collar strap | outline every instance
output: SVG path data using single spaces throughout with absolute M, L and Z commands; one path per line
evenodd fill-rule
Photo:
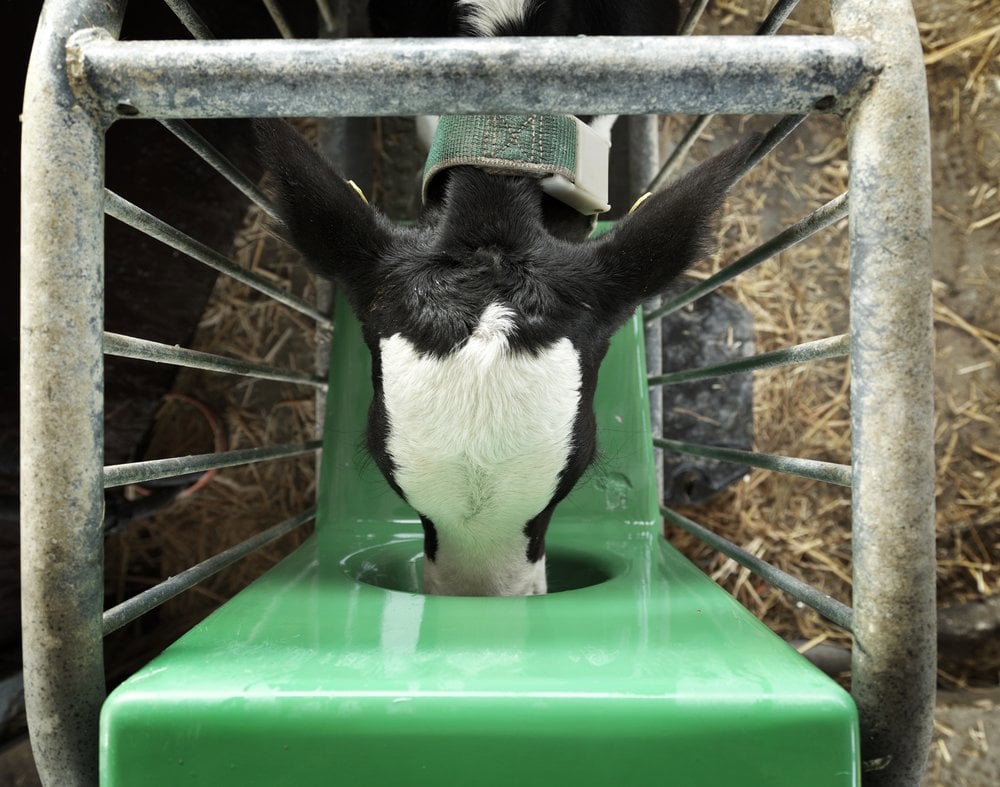
M 610 143 L 573 115 L 524 115 L 453 115 L 440 118 L 424 170 L 422 196 L 426 202 L 430 183 L 436 175 L 447 168 L 464 165 L 477 167 L 496 174 L 523 175 L 539 178 L 542 190 L 587 216 L 608 211 L 608 167 Z

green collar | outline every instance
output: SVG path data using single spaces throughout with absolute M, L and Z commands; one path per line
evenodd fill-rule
M 453 115 L 440 118 L 424 170 L 423 197 L 426 201 L 430 182 L 441 170 L 460 165 L 474 166 L 496 174 L 525 175 L 539 178 L 542 190 L 585 215 L 595 215 L 608 210 L 608 162 L 610 143 L 573 115 L 525 115 Z

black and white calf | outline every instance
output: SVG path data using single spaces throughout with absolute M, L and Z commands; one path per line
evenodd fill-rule
M 757 140 L 752 139 L 700 166 L 683 179 L 645 201 L 609 233 L 591 241 L 576 237 L 590 217 L 568 222 L 568 209 L 540 189 L 538 177 L 496 174 L 473 166 L 455 166 L 438 175 L 417 226 L 396 226 L 370 206 L 287 123 L 267 121 L 257 123 L 261 151 L 275 178 L 278 202 L 287 234 L 318 272 L 340 283 L 361 323 L 372 360 L 373 395 L 366 442 L 388 484 L 420 513 L 425 531 L 425 591 L 445 595 L 520 595 L 546 592 L 544 541 L 550 516 L 593 460 L 596 448 L 593 403 L 598 371 L 611 337 L 642 301 L 662 291 L 689 265 L 705 253 L 714 216 Z M 676 24 L 675 4 L 654 2 L 467 0 L 391 3 L 372 1 L 372 22 L 377 33 L 405 35 L 486 34 L 573 34 L 667 32 Z

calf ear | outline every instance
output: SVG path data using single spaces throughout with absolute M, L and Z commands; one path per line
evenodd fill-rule
M 280 232 L 304 255 L 308 264 L 319 274 L 339 281 L 357 298 L 373 288 L 381 257 L 391 242 L 393 232 L 391 223 L 369 206 L 359 190 L 347 181 L 285 120 L 254 120 L 253 125 L 262 162 L 271 172 L 274 180 L 275 206 L 283 227 Z
M 612 311 L 624 310 L 629 313 L 641 302 L 661 292 L 688 267 L 710 252 L 713 226 L 727 191 L 740 177 L 749 158 L 762 139 L 762 135 L 754 134 L 734 147 L 702 163 L 684 177 L 644 200 L 609 233 L 595 241 L 603 278 L 610 283 L 606 293 Z

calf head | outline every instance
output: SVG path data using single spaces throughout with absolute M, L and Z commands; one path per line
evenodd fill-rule
M 662 292 L 688 265 L 706 253 L 715 213 L 757 141 L 756 137 L 704 163 L 670 187 L 651 196 L 606 235 L 574 243 L 550 231 L 538 182 L 531 178 L 495 175 L 462 166 L 449 171 L 436 201 L 414 227 L 394 225 L 371 206 L 284 121 L 258 121 L 257 132 L 261 149 L 275 180 L 278 207 L 287 235 L 318 273 L 340 284 L 361 324 L 372 361 L 373 398 L 368 419 L 367 446 L 390 486 L 419 512 L 425 531 L 425 591 L 451 595 L 516 595 L 545 593 L 544 537 L 553 510 L 578 481 L 595 456 L 596 440 L 593 402 L 599 367 L 613 334 L 645 299 Z

